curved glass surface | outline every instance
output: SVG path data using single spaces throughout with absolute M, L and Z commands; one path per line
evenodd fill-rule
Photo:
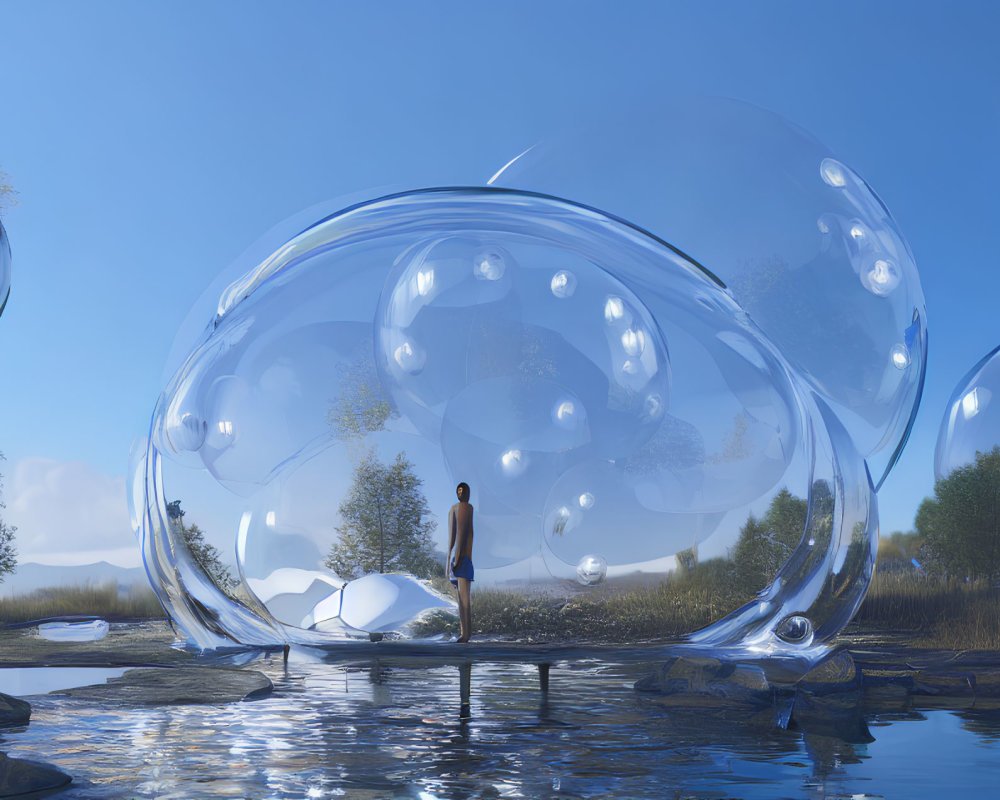
M 924 298 L 911 251 L 886 207 L 862 177 L 806 132 L 774 114 L 740 102 L 722 99 L 676 100 L 622 113 L 602 108 L 602 117 L 537 143 L 505 165 L 490 181 L 490 185 L 549 193 L 583 203 L 640 226 L 679 249 L 713 273 L 795 369 L 833 409 L 867 461 L 877 489 L 893 465 L 910 431 L 922 389 L 927 347 Z
M 993 350 L 977 363 L 960 381 L 949 399 L 939 433 L 935 453 L 935 476 L 938 481 L 946 479 L 956 470 L 976 464 L 977 455 L 988 454 L 1000 445 L 1000 347 Z
M 832 399 L 801 373 L 714 274 L 645 230 L 589 207 L 537 193 L 486 188 L 407 192 L 364 203 L 322 220 L 290 240 L 221 293 L 215 312 L 160 396 L 146 437 L 132 450 L 132 519 L 152 582 L 173 620 L 200 646 L 328 643 L 375 634 L 427 635 L 430 620 L 455 612 L 441 569 L 448 544 L 447 513 L 459 481 L 470 483 L 475 514 L 475 587 L 522 598 L 604 602 L 641 587 L 645 592 L 681 579 L 741 586 L 698 622 L 669 634 L 696 645 L 806 652 L 827 642 L 851 619 L 871 578 L 877 534 L 875 495 L 865 462 Z
M 8 300 L 10 291 L 11 279 L 11 253 L 9 241 L 6 231 L 3 226 L 2 222 L 0 222 L 0 314 L 1 316 Z

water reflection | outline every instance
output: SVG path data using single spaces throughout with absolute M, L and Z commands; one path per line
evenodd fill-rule
M 31 668 L 3 667 L 0 671 L 0 691 L 9 695 L 20 697 L 51 692 L 53 691 L 104 682 L 109 678 L 121 676 L 128 668 L 80 667 L 35 667 Z
M 1000 780 L 1000 711 L 914 711 L 857 717 L 863 729 L 823 727 L 817 722 L 783 730 L 759 715 L 715 713 L 721 709 L 670 707 L 632 689 L 647 668 L 633 664 L 538 665 L 474 663 L 414 666 L 374 661 L 341 665 L 295 659 L 286 664 L 278 657 L 255 663 L 276 683 L 273 696 L 232 705 L 113 710 L 80 700 L 33 698 L 34 712 L 30 726 L 0 732 L 0 749 L 16 757 L 42 759 L 75 776 L 75 784 L 59 798 L 140 797 L 273 798 L 380 797 L 422 798 L 509 797 L 754 798 L 872 796 L 935 797 L 958 786 L 986 788 Z
M 960 713 L 959 717 L 963 720 L 962 725 L 963 729 L 978 735 L 984 743 L 1000 743 L 1000 709 L 993 709 L 981 710 L 971 709 Z

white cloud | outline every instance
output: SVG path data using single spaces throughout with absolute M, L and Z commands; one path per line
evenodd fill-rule
M 124 478 L 106 476 L 85 462 L 64 462 L 38 457 L 19 459 L 5 481 L 6 521 L 17 526 L 16 541 L 19 561 L 58 565 L 88 564 L 103 560 L 121 566 L 137 566 L 142 560 L 129 522 Z

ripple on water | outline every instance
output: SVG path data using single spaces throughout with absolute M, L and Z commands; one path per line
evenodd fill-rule
M 540 693 L 534 666 L 485 664 L 472 666 L 469 716 L 462 718 L 458 667 L 402 668 L 382 665 L 348 666 L 292 662 L 284 672 L 279 659 L 254 663 L 274 681 L 275 693 L 261 700 L 217 706 L 181 706 L 112 710 L 50 696 L 34 698 L 31 725 L 3 733 L 3 749 L 13 756 L 43 759 L 76 777 L 65 798 L 145 797 L 254 798 L 401 797 L 614 797 L 661 798 L 680 791 L 693 798 L 904 794 L 909 797 L 933 797 L 956 785 L 988 786 L 1000 779 L 1000 716 L 981 713 L 974 721 L 942 710 L 872 728 L 877 741 L 864 745 L 671 710 L 630 688 L 648 667 L 604 663 L 599 670 L 552 669 L 547 701 Z M 923 752 L 928 766 L 916 781 L 912 764 Z M 948 749 L 947 760 L 939 757 L 942 745 Z

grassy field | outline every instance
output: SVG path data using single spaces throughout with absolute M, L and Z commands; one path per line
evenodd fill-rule
M 751 593 L 737 588 L 727 573 L 709 571 L 679 576 L 655 585 L 618 589 L 603 587 L 585 592 L 568 591 L 562 596 L 531 595 L 491 589 L 475 589 L 473 594 L 474 632 L 534 641 L 569 641 L 637 642 L 668 638 L 699 629 L 753 598 Z M 899 571 L 877 570 L 865 600 L 843 638 L 849 643 L 852 635 L 875 633 L 903 634 L 914 646 L 958 650 L 1000 650 L 1000 590 L 986 581 L 963 581 L 919 575 L 911 570 Z M 148 586 L 136 585 L 126 594 L 120 594 L 114 583 L 45 589 L 19 596 L 0 598 L 0 625 L 67 615 L 95 615 L 111 620 L 164 619 L 163 609 Z M 423 621 L 414 634 L 458 633 L 457 620 L 449 614 L 436 614 Z M 454 592 L 444 579 L 434 583 L 439 591 Z
M 165 617 L 162 607 L 148 586 L 137 584 L 132 586 L 127 594 L 120 594 L 114 582 L 100 584 L 85 584 L 76 586 L 41 589 L 22 595 L 0 598 L 0 623 L 11 624 L 53 617 L 75 615 L 94 615 L 110 620 L 130 620 L 161 619 Z
M 605 586 L 581 592 L 569 589 L 564 595 L 533 595 L 494 589 L 475 589 L 473 593 L 473 621 L 475 633 L 507 636 L 530 641 L 572 641 L 637 642 L 675 637 L 701 628 L 751 599 L 753 594 L 737 588 L 724 570 L 709 567 L 694 574 L 677 576 L 655 585 L 634 585 L 621 589 Z M 437 614 L 428 618 L 418 629 L 418 635 L 457 632 L 457 624 L 450 615 Z
M 908 632 L 916 646 L 959 650 L 1000 650 L 1000 589 L 983 580 L 963 581 L 959 579 L 924 576 L 911 571 L 877 571 L 864 602 L 855 617 L 852 629 L 863 631 L 895 630 Z
M 608 588 L 567 597 L 540 597 L 488 589 L 473 591 L 474 632 L 514 637 L 531 641 L 587 640 L 613 642 L 633 642 L 669 638 L 696 630 L 752 599 L 752 594 L 735 586 L 723 576 L 678 576 L 655 586 L 641 586 L 619 591 Z M 923 576 L 911 570 L 903 572 L 876 572 L 868 593 L 844 639 L 849 642 L 852 634 L 899 633 L 917 647 L 962 650 L 1000 650 L 1000 590 L 983 581 L 965 581 Z M 440 614 L 428 618 L 418 631 L 420 635 L 457 631 L 457 622 L 450 615 Z

